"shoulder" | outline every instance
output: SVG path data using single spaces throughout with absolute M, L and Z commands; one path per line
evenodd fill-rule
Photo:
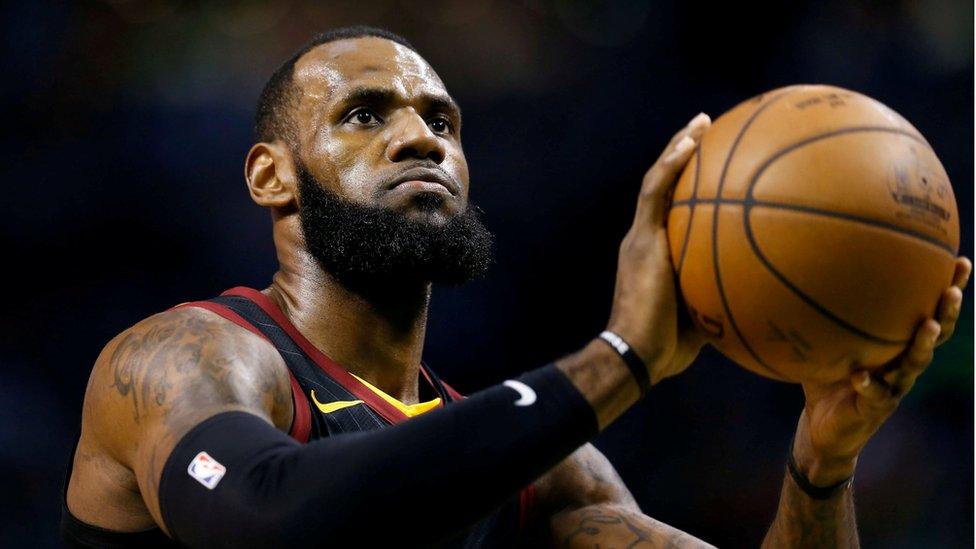
M 124 463 L 136 437 L 161 420 L 180 431 L 224 409 L 242 409 L 258 413 L 276 425 L 290 421 L 290 382 L 287 368 L 278 353 L 268 341 L 204 308 L 182 307 L 154 315 L 123 331 L 105 346 L 95 363 L 86 392 L 83 416 L 83 433 L 94 436 Z
M 185 307 L 166 311 L 147 318 L 122 332 L 107 344 L 96 361 L 94 372 L 110 378 L 109 386 L 122 396 L 129 396 L 143 408 L 155 401 L 165 400 L 165 391 L 171 386 L 163 381 L 175 381 L 182 374 L 236 375 L 240 377 L 252 377 L 263 374 L 287 378 L 287 371 L 279 354 L 267 340 L 208 310 L 195 307 Z M 134 389 L 140 389 L 142 394 L 133 394 Z
M 250 367 L 259 367 L 268 361 L 281 358 L 267 340 L 206 309 L 195 307 L 183 307 L 166 311 L 147 318 L 122 332 L 107 344 L 96 362 L 96 368 L 107 366 L 114 368 L 119 367 L 119 373 L 151 373 L 165 367 L 173 366 L 178 368 L 210 361 L 246 360 Z M 134 372 L 140 365 L 144 371 Z
M 145 520 L 149 514 L 160 525 L 157 495 L 160 473 L 173 447 L 193 427 L 212 416 L 229 411 L 244 411 L 260 417 L 282 430 L 287 430 L 293 414 L 290 378 L 284 362 L 271 343 L 210 311 L 191 306 L 156 314 L 123 331 L 104 347 L 92 370 L 84 400 L 81 433 L 68 492 L 69 503 L 75 509 L 103 509 L 102 515 L 114 513 Z M 138 492 L 143 504 L 131 503 L 134 492 Z

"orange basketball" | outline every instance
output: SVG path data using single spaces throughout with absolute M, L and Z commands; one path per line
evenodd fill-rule
M 959 243 L 958 212 L 948 176 L 929 144 L 911 124 L 881 103 L 852 91 L 824 85 L 801 85 L 778 89 L 748 100 L 715 120 L 677 183 L 668 220 L 668 230 L 672 259 L 689 314 L 720 351 L 743 367 L 766 376 L 787 381 L 838 380 L 852 371 L 853 365 L 880 365 L 904 350 L 921 320 L 934 315 L 941 293 L 950 285 Z

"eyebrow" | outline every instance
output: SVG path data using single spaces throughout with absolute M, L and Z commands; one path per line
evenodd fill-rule
M 359 104 L 376 107 L 383 107 L 395 102 L 398 96 L 397 92 L 389 88 L 371 87 L 356 87 L 345 94 L 339 99 L 337 106 L 344 107 Z M 453 98 L 445 94 L 422 93 L 417 98 L 430 110 L 445 112 L 455 115 L 460 123 L 461 117 L 461 109 Z

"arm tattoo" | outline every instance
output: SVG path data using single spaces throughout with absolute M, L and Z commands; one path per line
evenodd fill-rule
M 108 363 L 113 379 L 111 386 L 123 398 L 129 399 L 134 421 L 139 423 L 150 415 L 162 414 L 171 434 L 178 435 L 193 424 L 193 419 L 201 410 L 230 405 L 271 413 L 271 409 L 287 404 L 291 386 L 258 356 L 251 356 L 248 343 L 237 340 L 239 335 L 228 333 L 222 323 L 209 320 L 196 311 L 173 311 L 130 329 L 115 348 Z
M 141 417 L 149 413 L 151 405 L 161 406 L 165 404 L 168 391 L 172 389 L 172 382 L 169 378 L 167 370 L 174 365 L 180 374 L 194 364 L 199 364 L 204 348 L 214 340 L 214 333 L 203 320 L 186 315 L 175 315 L 171 318 L 152 323 L 147 329 L 132 328 L 118 344 L 109 361 L 114 379 L 112 385 L 122 397 L 131 397 L 134 420 L 139 423 Z
M 611 506 L 595 506 L 572 513 L 572 521 L 575 526 L 560 541 L 559 546 L 565 548 L 592 548 L 596 549 L 608 547 L 635 548 L 657 548 L 678 549 L 711 547 L 700 540 L 637 512 Z
M 573 547 L 573 541 L 582 536 L 599 537 L 607 529 L 622 530 L 621 525 L 635 537 L 625 547 L 629 548 L 634 547 L 643 542 L 649 542 L 649 533 L 634 526 L 624 517 L 619 514 L 609 513 L 600 508 L 585 510 L 579 517 L 578 526 L 566 536 L 562 543 L 563 547 Z
M 779 505 L 776 516 L 763 542 L 763 547 L 774 548 L 782 547 L 851 548 L 859 548 L 859 542 L 851 487 L 826 500 L 815 500 L 809 497 L 798 488 L 788 473 L 784 479 Z
M 609 461 L 593 445 L 586 445 L 536 482 L 541 508 L 545 510 L 549 525 L 548 539 L 556 546 L 568 548 L 611 548 L 638 547 L 693 548 L 712 547 L 700 540 L 643 514 L 633 497 Z
M 95 422 L 95 435 L 113 460 L 133 472 L 142 498 L 155 521 L 163 527 L 157 502 L 159 474 L 173 447 L 193 427 L 213 415 L 232 410 L 252 412 L 284 430 L 292 419 L 291 386 L 286 367 L 280 357 L 267 342 L 208 311 L 187 308 L 164 312 L 138 323 L 113 340 L 99 357 L 86 392 L 84 421 Z

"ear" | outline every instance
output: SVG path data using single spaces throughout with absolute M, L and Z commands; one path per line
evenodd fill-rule
M 289 150 L 280 142 L 270 143 L 258 143 L 252 146 L 248 153 L 245 164 L 245 177 L 250 194 L 255 203 L 261 206 L 275 208 L 284 208 L 293 207 L 297 204 L 295 172 Z

